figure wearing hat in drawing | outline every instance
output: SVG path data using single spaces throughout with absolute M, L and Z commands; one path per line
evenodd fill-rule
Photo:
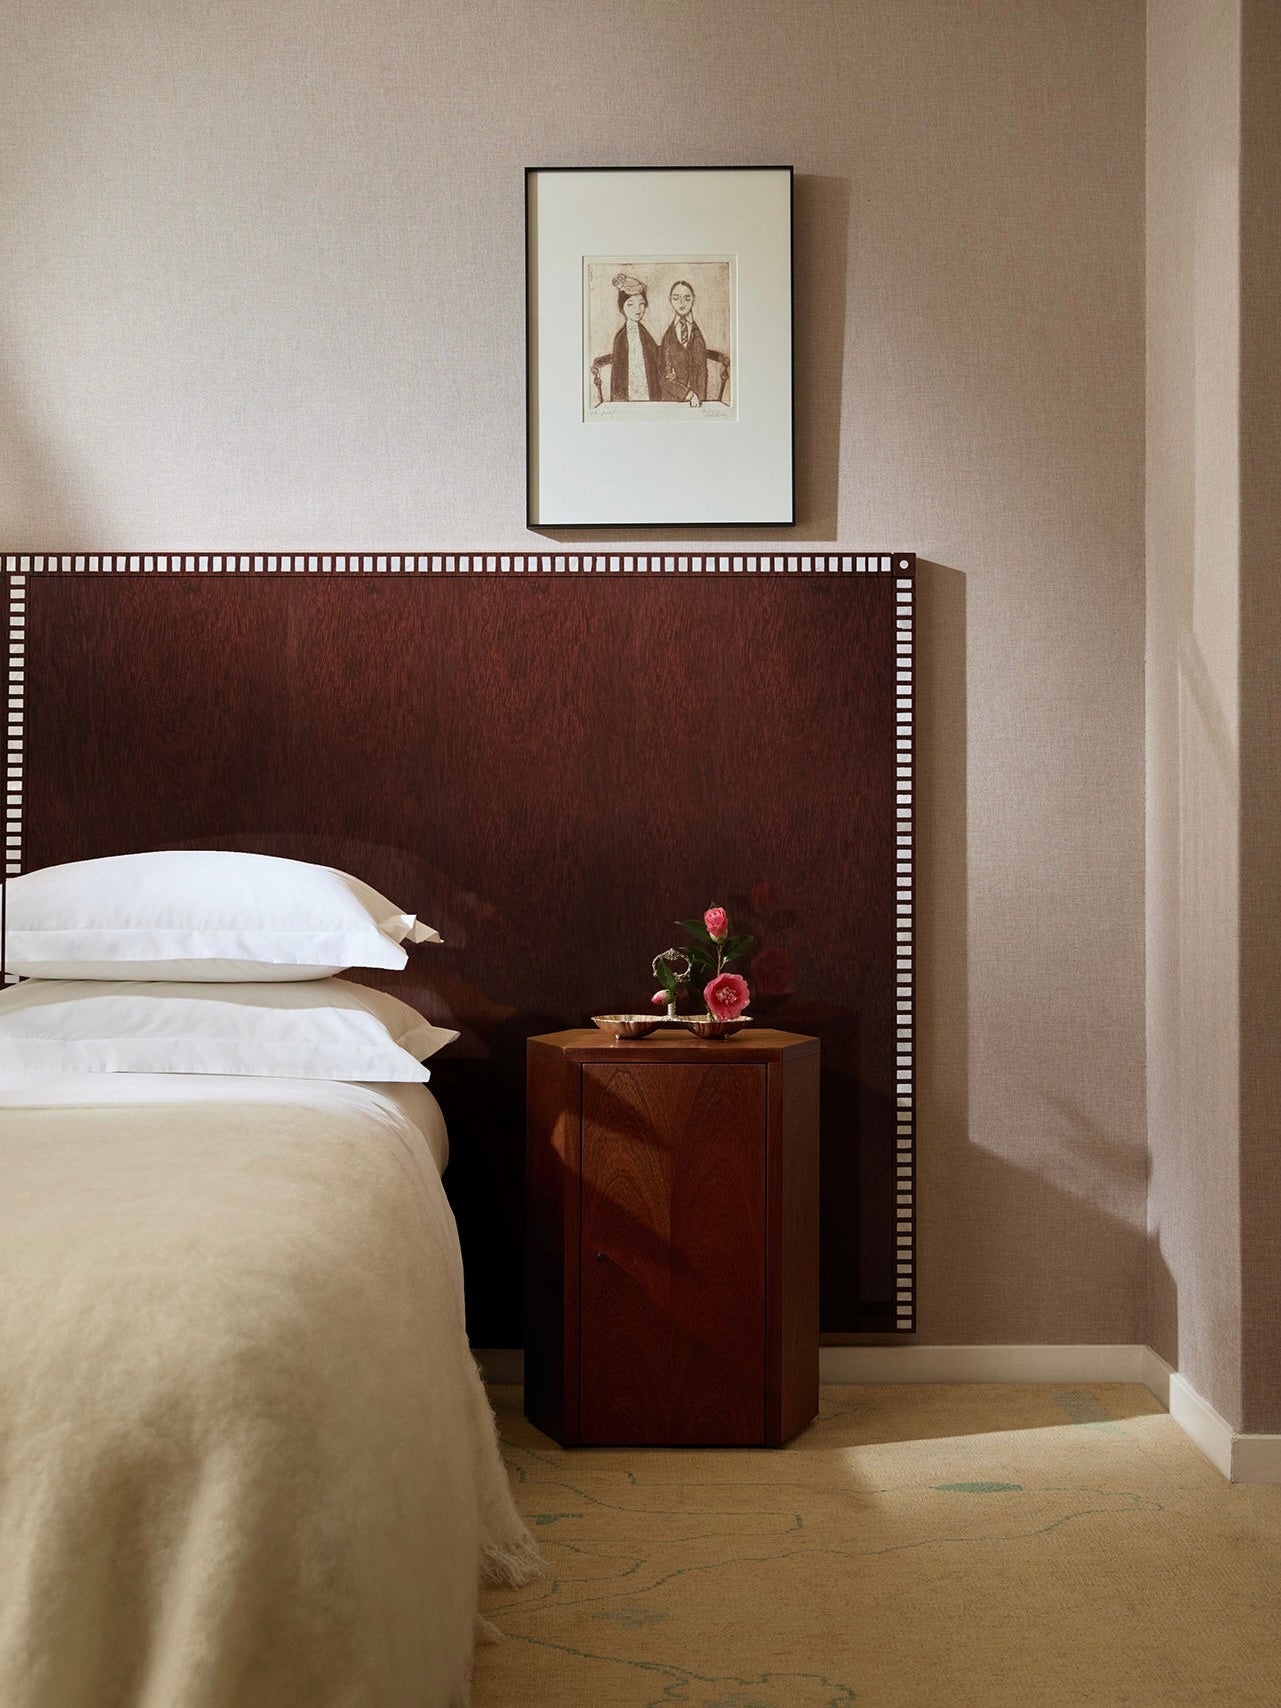
M 660 397 L 659 348 L 654 338 L 642 324 L 648 305 L 647 291 L 643 282 L 627 273 L 618 273 L 611 280 L 618 293 L 618 307 L 624 319 L 613 341 L 610 377 L 610 402 L 658 401 Z
M 677 280 L 670 289 L 669 298 L 674 318 L 663 336 L 660 348 L 661 368 L 661 393 L 664 401 L 685 403 L 698 408 L 707 397 L 707 348 L 704 336 L 693 316 L 695 296 L 692 286 L 686 280 Z

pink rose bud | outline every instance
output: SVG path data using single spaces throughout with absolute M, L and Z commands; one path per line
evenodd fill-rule
M 703 992 L 709 1013 L 716 1019 L 726 1021 L 735 1019 L 747 1008 L 750 997 L 748 985 L 741 976 L 733 974 L 721 974 L 708 983 Z
M 668 1001 L 668 997 L 665 991 L 660 990 L 654 993 L 650 1000 L 653 1006 L 660 1007 L 666 1007 Z
M 728 936 L 729 924 L 725 909 L 721 907 L 712 907 L 705 911 L 703 918 L 705 927 L 713 941 L 720 942 Z

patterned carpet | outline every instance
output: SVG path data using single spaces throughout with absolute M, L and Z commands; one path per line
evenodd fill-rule
M 488 1591 L 483 1608 L 506 1638 L 478 1651 L 474 1708 L 990 1708 L 1170 1708 L 1174 1705 L 1276 1708 L 1281 1704 L 1281 1488 L 1230 1487 L 1140 1386 L 921 1386 L 824 1388 L 821 1418 L 785 1451 L 561 1450 L 521 1418 L 519 1388 L 490 1388 L 520 1502 L 551 1571 L 523 1590 Z

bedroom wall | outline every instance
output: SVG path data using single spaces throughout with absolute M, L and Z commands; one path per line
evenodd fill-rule
M 1281 1433 L 1281 1053 L 1277 1046 L 1277 1019 L 1281 1011 L 1281 692 L 1277 671 L 1281 652 L 1281 441 L 1281 332 L 1276 311 L 1281 298 L 1281 12 L 1271 0 L 1245 0 L 1242 10 L 1241 93 L 1241 715 L 1241 1162 L 1242 1244 L 1242 1428 L 1253 1431 Z
M 1238 866 L 1240 768 L 1238 671 L 1239 425 L 1240 20 L 1238 0 L 1172 0 L 1151 9 L 1148 36 L 1147 582 L 1148 628 L 1148 1014 L 1152 1345 L 1225 1417 L 1239 1424 L 1241 1413 Z
M 1276 1017 L 1281 1008 L 1281 796 L 1281 710 L 1276 663 L 1281 650 L 1281 507 L 1275 474 L 1281 459 L 1281 417 L 1275 389 L 1281 349 L 1275 313 L 1281 282 L 1281 16 L 1270 0 L 1171 0 L 1152 10 L 1149 30 L 1147 535 L 1148 541 L 1149 1102 L 1153 1344 L 1236 1429 L 1266 1433 L 1281 1431 L 1281 1320 L 1278 1316 L 1281 1067 L 1276 1046 Z
M 1140 0 L 854 0 L 824 5 L 484 0 L 463 8 L 406 0 L 314 5 L 223 0 L 197 11 L 118 0 L 51 0 L 10 20 L 9 93 L 0 110 L 7 179 L 0 217 L 0 543 L 7 547 L 538 547 L 524 528 L 522 168 L 527 164 L 793 162 L 797 171 L 798 529 L 741 543 L 903 546 L 921 553 L 920 1339 L 938 1342 L 1129 1342 L 1145 1338 L 1143 999 L 1143 7 Z

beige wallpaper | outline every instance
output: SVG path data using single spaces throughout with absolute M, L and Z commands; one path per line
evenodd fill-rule
M 534 547 L 524 519 L 522 169 L 526 164 L 792 162 L 797 170 L 798 529 L 750 543 L 905 546 L 921 553 L 921 1338 L 938 1342 L 1135 1342 L 1145 1335 L 1143 936 L 1143 292 L 1144 18 L 1141 0 L 854 0 L 802 6 L 753 0 L 583 0 L 341 3 L 221 0 L 205 7 L 139 7 L 130 0 L 11 1 L 0 238 L 0 543 L 7 547 Z
M 1239 764 L 1238 645 L 1239 27 L 1236 0 L 1171 0 L 1150 10 L 1148 56 L 1148 308 L 1147 522 L 1148 610 L 1148 1000 L 1152 1344 L 1230 1421 L 1240 1419 L 1240 1226 L 1238 1180 L 1238 906 Z
M 1281 637 L 1281 511 L 1276 473 L 1281 457 L 1276 308 L 1281 286 L 1281 13 L 1270 0 L 1164 0 L 1150 9 L 1148 64 L 1147 608 L 1148 612 L 1148 1017 L 1152 1343 L 1235 1428 L 1267 1434 L 1281 1430 L 1281 1153 L 1277 1141 L 1281 1062 L 1276 1043 L 1281 957 L 1281 697 L 1276 686 Z
M 1281 11 L 1272 0 L 1246 0 L 1242 16 L 1241 187 L 1241 730 L 1241 1180 L 1243 1340 L 1242 1425 L 1247 1430 L 1281 1432 L 1281 1080 L 1278 1017 L 1281 1013 L 1281 769 L 1281 460 L 1281 333 L 1277 321 L 1281 296 Z

